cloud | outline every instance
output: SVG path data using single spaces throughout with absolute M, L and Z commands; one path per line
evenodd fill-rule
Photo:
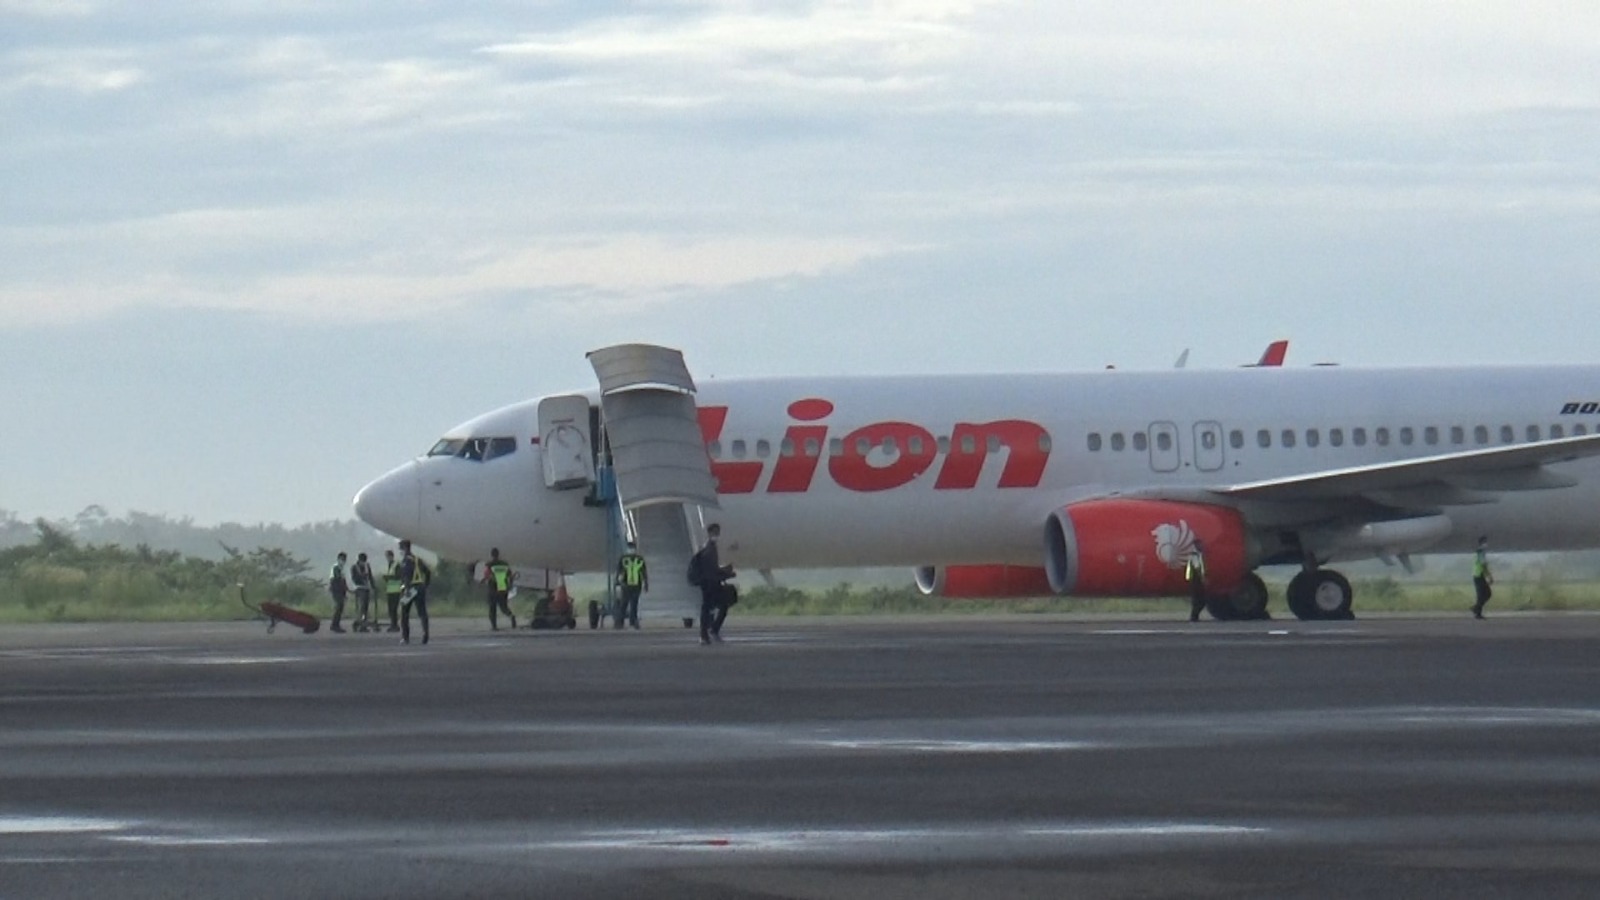
M 0 92 L 12 92 L 29 89 L 62 90 L 80 94 L 93 94 L 123 91 L 144 81 L 148 73 L 131 62 L 129 54 L 116 51 L 90 50 L 64 50 L 60 51 L 31 51 L 8 55 L 0 65 Z
M 289 269 L 212 265 L 207 256 L 227 257 L 255 243 L 277 243 L 292 221 L 321 221 L 324 232 L 338 231 L 325 217 L 306 210 L 264 213 L 217 209 L 100 227 L 101 240 L 118 246 L 108 253 L 107 265 L 77 265 L 64 277 L 48 262 L 38 278 L 13 277 L 0 286 L 0 326 L 81 321 L 136 307 L 185 308 L 258 311 L 313 321 L 365 321 L 425 319 L 486 302 L 510 303 L 529 310 L 562 310 L 573 297 L 631 310 L 702 292 L 750 283 L 814 277 L 841 271 L 881 256 L 913 249 L 872 239 L 735 235 L 682 238 L 633 233 L 572 236 L 477 247 L 447 243 L 410 252 L 400 249 L 376 251 L 357 264 L 347 250 L 330 264 Z M 58 258 L 82 237 L 75 229 L 62 229 L 51 238 L 34 235 L 34 250 Z

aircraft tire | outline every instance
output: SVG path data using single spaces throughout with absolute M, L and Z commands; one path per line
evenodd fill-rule
M 1287 603 L 1292 613 L 1303 622 L 1320 618 L 1311 595 L 1312 572 L 1303 571 L 1296 574 L 1288 584 L 1286 594 Z
M 1287 592 L 1290 609 L 1300 620 L 1346 620 L 1354 618 L 1352 611 L 1353 590 L 1349 582 L 1340 572 L 1327 569 L 1318 569 L 1311 572 L 1301 572 L 1291 580 Z
M 1270 618 L 1267 612 L 1269 593 L 1262 579 L 1254 573 L 1249 573 L 1236 589 L 1228 594 L 1216 595 L 1207 598 L 1207 612 L 1218 621 L 1252 620 Z

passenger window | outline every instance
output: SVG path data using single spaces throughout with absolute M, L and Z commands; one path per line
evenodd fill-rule
M 731 442 L 731 450 L 733 458 L 737 460 L 745 459 L 747 451 L 746 442 L 742 439 L 737 439 Z
M 1399 435 L 1401 444 L 1405 446 L 1411 446 L 1414 442 L 1414 429 L 1408 426 L 1400 428 Z
M 950 438 L 947 436 L 941 436 L 936 439 L 937 451 L 939 455 L 948 455 L 950 452 Z
M 1088 448 L 1090 452 L 1099 452 L 1102 447 L 1102 439 L 1100 433 L 1090 433 L 1088 436 Z
M 1529 425 L 1526 430 L 1526 434 L 1528 442 L 1536 442 L 1541 440 L 1540 433 L 1540 427 L 1536 425 Z
M 914 435 L 908 438 L 907 447 L 909 453 L 913 456 L 922 456 L 924 451 L 924 442 L 921 436 Z
M 780 455 L 784 457 L 794 457 L 796 450 L 795 444 L 791 438 L 783 438 L 780 443 Z
M 866 437 L 858 437 L 855 442 L 854 449 L 857 456 L 865 457 L 871 452 L 871 443 Z
M 1334 447 L 1342 447 L 1344 442 L 1344 434 L 1342 428 L 1332 428 L 1329 434 L 1329 443 Z
M 999 452 L 1001 445 L 999 437 L 995 435 L 990 435 L 988 438 L 986 443 L 987 449 L 990 453 L 995 453 Z
M 1474 432 L 1474 438 L 1476 443 L 1480 445 L 1487 444 L 1489 439 L 1489 433 L 1486 426 L 1480 425 L 1475 427 Z
M 1572 432 L 1573 436 L 1582 436 L 1587 434 L 1587 426 L 1581 424 L 1577 424 L 1573 426 Z
M 1431 446 L 1438 444 L 1440 436 L 1438 428 L 1433 426 L 1427 426 L 1424 431 L 1424 439 L 1425 443 Z
M 804 453 L 806 457 L 813 458 L 821 457 L 821 445 L 819 439 L 815 438 L 806 438 L 804 446 Z
M 1502 425 L 1500 431 L 1500 441 L 1507 444 L 1514 443 L 1515 439 L 1514 429 L 1508 425 Z
M 1309 429 L 1306 433 L 1306 443 L 1307 447 L 1314 448 L 1320 446 L 1320 432 L 1316 429 Z
M 1233 429 L 1229 435 L 1229 442 L 1231 447 L 1236 450 L 1244 448 L 1244 436 L 1241 430 Z
M 713 459 L 719 459 L 722 454 L 722 446 L 720 441 L 711 441 L 707 447 L 708 455 Z
M 761 459 L 767 459 L 771 454 L 771 442 L 765 439 L 759 439 L 756 444 L 756 456 Z
M 1296 440 L 1295 431 L 1288 429 L 1284 429 L 1280 435 L 1281 445 L 1285 448 L 1294 448 L 1296 445 Z
M 1551 439 L 1559 439 L 1564 437 L 1564 430 L 1562 425 L 1552 425 L 1549 432 Z
M 1132 444 L 1134 451 L 1143 452 L 1147 450 L 1148 444 L 1147 435 L 1143 432 L 1137 432 L 1132 435 Z
M 1352 434 L 1352 443 L 1359 447 L 1366 446 L 1367 442 L 1367 433 L 1365 428 L 1359 427 L 1353 429 Z
M 1124 450 L 1126 446 L 1126 441 L 1122 433 L 1118 432 L 1111 435 L 1111 449 L 1116 452 L 1120 452 Z
M 898 440 L 892 436 L 888 436 L 883 439 L 880 445 L 884 454 L 892 457 L 899 455 Z
M 1050 453 L 1052 448 L 1052 441 L 1050 435 L 1045 433 L 1041 433 L 1038 440 L 1038 447 L 1040 452 L 1044 454 Z
M 1465 434 L 1464 429 L 1460 426 L 1452 426 L 1450 432 L 1451 443 L 1455 445 L 1461 445 L 1465 443 Z
M 1375 429 L 1374 434 L 1374 439 L 1376 444 L 1381 447 L 1390 445 L 1390 435 L 1389 430 L 1385 427 L 1380 427 Z
M 1271 448 L 1272 443 L 1270 430 L 1264 429 L 1258 430 L 1257 439 L 1258 446 L 1264 449 Z
M 1172 436 L 1167 431 L 1163 431 L 1157 434 L 1157 446 L 1160 451 L 1167 452 L 1172 449 Z
M 962 436 L 960 450 L 961 454 L 971 455 L 976 453 L 976 441 L 974 435 L 968 434 Z
M 840 457 L 844 456 L 844 449 L 843 442 L 841 438 L 836 437 L 829 440 L 829 455 L 833 457 Z

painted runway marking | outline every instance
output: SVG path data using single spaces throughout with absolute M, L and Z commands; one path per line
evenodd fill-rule
M 169 835 L 113 835 L 103 839 L 119 843 L 159 847 L 223 847 L 268 845 L 276 843 L 272 839 L 239 837 L 192 837 Z
M 96 833 L 122 831 L 130 827 L 129 823 L 106 819 L 59 816 L 0 816 L 0 835 L 30 835 Z
M 1068 823 L 1013 826 L 844 828 L 797 829 L 675 829 L 637 830 L 623 829 L 591 832 L 575 840 L 539 842 L 531 846 L 540 849 L 565 850 L 653 850 L 696 853 L 733 852 L 772 852 L 793 853 L 841 851 L 882 853 L 891 847 L 902 852 L 926 845 L 971 846 L 981 844 L 1012 842 L 1057 844 L 1062 841 L 1080 840 L 1225 838 L 1271 834 L 1272 828 L 1201 822 L 1146 822 Z
M 1001 754 L 1010 753 L 1035 753 L 1092 749 L 1096 746 L 1088 742 L 1063 740 L 1038 741 L 901 739 L 829 739 L 797 742 L 803 745 L 850 751 L 879 751 L 895 753 Z

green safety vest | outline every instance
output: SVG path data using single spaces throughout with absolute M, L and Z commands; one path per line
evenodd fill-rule
M 399 562 L 395 561 L 388 564 L 385 574 L 385 579 L 386 593 L 397 595 L 403 591 L 403 585 L 401 584 L 399 570 Z
M 1488 565 L 1486 555 L 1486 551 L 1480 550 L 1476 552 L 1473 569 L 1473 574 L 1474 578 L 1482 578 L 1486 577 L 1488 570 Z
M 641 585 L 646 563 L 642 556 L 635 554 L 626 554 L 619 559 L 619 568 L 623 578 L 623 583 L 630 586 Z
M 1193 582 L 1197 580 L 1203 581 L 1205 576 L 1205 565 L 1203 556 L 1197 552 L 1190 556 L 1186 564 L 1185 571 L 1185 576 L 1186 580 Z
M 488 564 L 488 572 L 492 577 L 496 591 L 504 592 L 509 590 L 512 573 L 511 567 L 503 561 L 497 561 Z

